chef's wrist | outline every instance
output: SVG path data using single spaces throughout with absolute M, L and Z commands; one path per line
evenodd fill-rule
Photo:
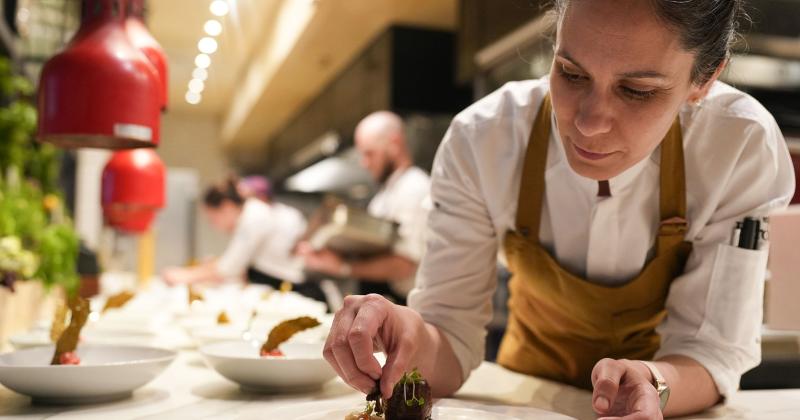
M 630 366 L 646 379 L 648 382 L 653 383 L 655 380 L 651 371 L 641 360 L 628 360 Z

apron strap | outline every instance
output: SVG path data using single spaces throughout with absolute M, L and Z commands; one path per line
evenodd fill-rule
M 547 162 L 548 146 L 550 139 L 552 107 L 549 92 L 543 99 L 533 126 L 526 151 L 518 198 L 518 208 L 516 218 L 517 231 L 520 235 L 538 242 L 541 216 L 545 186 L 545 170 Z
M 660 192 L 659 202 L 660 208 L 660 224 L 658 233 L 656 254 L 659 255 L 683 241 L 688 228 L 686 217 L 686 193 L 683 145 L 680 121 L 677 116 L 661 145 Z

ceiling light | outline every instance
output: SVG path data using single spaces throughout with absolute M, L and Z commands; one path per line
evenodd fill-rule
M 202 37 L 198 43 L 198 49 L 203 53 L 208 54 L 212 54 L 217 50 L 218 46 L 217 42 L 213 38 L 209 37 Z
M 214 0 L 210 5 L 210 12 L 216 16 L 221 17 L 227 15 L 229 11 L 229 6 L 225 0 Z
M 195 79 L 198 79 L 203 81 L 207 80 L 208 75 L 208 71 L 204 68 L 195 68 L 192 73 L 192 77 Z
M 203 81 L 198 79 L 193 79 L 189 81 L 188 87 L 190 92 L 192 92 L 199 93 L 203 91 L 205 86 Z
M 201 100 L 202 98 L 200 94 L 196 92 L 192 92 L 190 91 L 186 93 L 185 98 L 186 102 L 193 105 L 198 104 Z
M 204 29 L 206 33 L 210 36 L 218 36 L 222 31 L 222 25 L 219 21 L 214 19 L 209 19 L 204 25 Z
M 195 65 L 199 68 L 205 69 L 209 67 L 211 63 L 211 58 L 207 54 L 201 53 L 196 56 L 195 61 Z

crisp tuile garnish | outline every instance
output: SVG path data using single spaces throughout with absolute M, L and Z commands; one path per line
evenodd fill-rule
M 293 288 L 293 284 L 290 282 L 286 281 L 282 281 L 280 285 L 280 293 L 284 294 L 290 292 Z
M 50 338 L 52 342 L 56 342 L 63 333 L 67 326 L 66 322 L 67 316 L 69 309 L 66 300 L 59 300 L 56 306 L 54 315 L 50 331 Z
M 128 302 L 135 297 L 135 293 L 128 291 L 125 291 L 109 297 L 106 302 L 101 312 L 103 313 L 110 309 L 120 308 L 124 306 Z
M 63 355 L 69 353 L 74 353 L 77 347 L 78 342 L 81 330 L 87 321 L 89 316 L 90 310 L 89 302 L 79 296 L 74 296 L 69 299 L 68 305 L 71 313 L 71 318 L 70 323 L 59 338 L 56 344 L 56 349 L 53 357 L 51 361 L 51 365 L 58 365 L 64 360 Z
M 203 301 L 204 299 L 202 295 L 194 290 L 194 289 L 191 285 L 187 287 L 188 295 L 188 303 L 191 305 L 193 302 L 198 301 Z
M 320 325 L 320 322 L 316 319 L 312 317 L 301 317 L 281 322 L 271 330 L 266 341 L 261 348 L 260 354 L 270 353 L 277 349 L 279 345 L 290 339 L 295 334 L 306 329 L 313 328 Z

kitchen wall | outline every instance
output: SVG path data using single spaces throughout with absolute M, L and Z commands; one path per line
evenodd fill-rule
M 156 150 L 167 167 L 167 201 L 165 209 L 161 210 L 154 225 L 156 237 L 156 270 L 169 265 L 185 264 L 192 258 L 200 259 L 218 254 L 223 251 L 228 241 L 226 235 L 216 232 L 208 223 L 197 205 L 206 186 L 223 178 L 229 173 L 227 162 L 222 152 L 218 137 L 219 121 L 210 116 L 168 113 L 162 116 L 161 143 Z M 75 220 L 79 233 L 90 248 L 103 250 L 103 254 L 107 256 L 107 269 L 136 270 L 137 242 L 135 237 L 115 234 L 102 226 L 102 210 L 100 204 L 100 187 L 102 170 L 112 153 L 106 150 L 82 149 L 78 152 L 76 177 L 77 193 L 75 212 Z
M 169 112 L 162 117 L 161 142 L 157 151 L 169 170 L 180 168 L 181 179 L 186 183 L 186 177 L 194 171 L 199 182 L 196 188 L 198 202 L 202 199 L 202 193 L 208 185 L 221 179 L 229 174 L 229 168 L 223 153 L 221 143 L 218 136 L 220 129 L 219 119 L 211 116 L 179 114 Z M 228 237 L 213 230 L 199 209 L 195 206 L 197 219 L 195 224 L 196 258 L 219 254 L 224 249 Z M 173 222 L 184 222 L 177 220 L 163 220 L 159 219 L 157 225 Z M 179 213 L 163 212 L 165 217 L 174 218 L 173 214 Z M 160 248 L 156 253 L 169 252 Z M 175 204 L 179 207 L 184 207 L 185 203 Z M 181 194 L 183 200 L 188 194 Z M 165 242 L 159 239 L 159 244 Z

